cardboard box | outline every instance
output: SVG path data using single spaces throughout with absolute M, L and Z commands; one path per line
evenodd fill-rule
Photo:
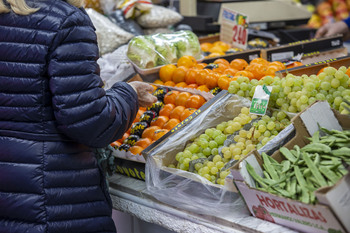
M 325 38 L 315 39 L 308 40 L 295 42 L 280 46 L 267 49 L 261 49 L 261 57 L 269 61 L 273 61 L 282 60 L 286 59 L 291 58 L 301 53 L 306 54 L 310 53 L 314 53 L 331 50 L 341 48 L 343 47 L 343 41 L 341 35 L 337 35 Z
M 236 185 L 243 197 L 251 213 L 256 217 L 270 221 L 304 232 L 345 232 L 350 231 L 349 211 L 350 207 L 350 173 L 345 176 L 335 185 L 331 187 L 327 187 L 317 190 L 315 193 L 320 203 L 314 205 L 302 203 L 302 202 L 279 196 L 255 189 L 255 181 L 253 181 L 246 169 L 246 163 L 251 164 L 259 175 L 263 176 L 261 165 L 262 161 L 261 156 L 255 151 L 244 158 L 240 163 L 235 165 L 231 171 Z M 318 130 L 318 123 L 323 127 L 330 129 L 350 129 L 350 117 L 342 115 L 337 112 L 332 110 L 327 102 L 316 102 L 291 120 L 295 129 L 295 136 L 283 146 L 290 149 L 295 145 L 302 147 L 309 143 L 305 137 L 309 137 Z M 284 159 L 279 150 L 272 154 L 273 158 L 280 162 Z M 288 134 L 283 137 L 287 138 Z M 273 143 L 272 139 L 269 143 Z

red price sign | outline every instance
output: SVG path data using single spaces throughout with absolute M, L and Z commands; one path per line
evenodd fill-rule
M 248 30 L 248 18 L 247 16 L 237 12 L 231 10 L 224 7 L 221 13 L 221 21 L 220 40 L 227 43 L 232 44 L 233 47 L 245 49 L 247 48 Z

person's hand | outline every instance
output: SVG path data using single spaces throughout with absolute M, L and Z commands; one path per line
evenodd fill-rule
M 316 33 L 315 38 L 318 38 L 330 36 L 338 34 L 343 34 L 343 39 L 346 40 L 350 39 L 350 31 L 347 25 L 344 21 L 340 21 L 333 23 L 329 23 L 324 25 L 320 28 L 318 29 Z
M 147 83 L 136 81 L 128 83 L 133 87 L 133 88 L 136 92 L 138 96 L 138 101 L 140 106 L 143 107 L 149 106 L 153 104 L 153 103 L 157 101 L 157 98 L 151 94 L 149 93 L 153 91 L 153 87 Z

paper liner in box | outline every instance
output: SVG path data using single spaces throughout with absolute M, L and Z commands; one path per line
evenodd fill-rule
M 184 150 L 186 143 L 197 137 L 208 128 L 214 127 L 223 121 L 231 120 L 239 114 L 242 107 L 246 107 L 250 106 L 250 101 L 235 95 L 228 94 L 228 91 L 223 91 L 211 100 L 212 105 L 203 111 L 192 121 L 169 137 L 151 151 L 146 162 L 146 183 L 148 192 L 157 199 L 168 204 L 197 213 L 209 215 L 226 214 L 241 217 L 247 214 L 247 210 L 242 200 L 238 194 L 233 192 L 226 186 L 217 185 L 210 182 L 197 174 L 173 168 L 168 168 L 167 165 L 175 162 L 175 154 Z

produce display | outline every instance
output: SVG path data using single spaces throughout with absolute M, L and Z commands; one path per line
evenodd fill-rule
M 284 111 L 295 113 L 302 111 L 317 100 L 327 100 L 334 109 L 338 110 L 343 114 L 350 113 L 343 107 L 347 105 L 344 100 L 350 100 L 350 91 L 349 86 L 350 82 L 348 74 L 350 70 L 344 66 L 341 66 L 338 70 L 332 67 L 326 67 L 319 71 L 318 75 L 310 75 L 294 76 L 293 74 L 289 74 L 284 78 L 265 76 L 262 80 L 249 79 L 244 77 L 240 77 L 230 83 L 228 90 L 231 93 L 251 99 L 254 95 L 255 87 L 258 85 L 269 85 L 273 86 L 269 103 L 269 106 L 273 108 L 278 108 Z
M 214 128 L 205 129 L 205 132 L 188 144 L 184 150 L 176 154 L 176 158 L 177 164 L 171 164 L 169 167 L 177 168 L 198 174 L 212 182 L 217 184 L 224 185 L 226 176 L 230 173 L 229 169 L 233 161 L 240 159 L 251 151 L 260 148 L 273 138 L 291 122 L 289 120 L 284 112 L 273 112 L 271 117 L 266 115 L 261 117 L 249 113 L 248 107 L 243 107 L 240 114 L 236 117 L 229 121 L 222 122 Z
M 157 97 L 158 101 L 148 108 L 140 108 L 134 121 L 130 129 L 124 134 L 122 138 L 111 144 L 117 150 L 130 151 L 134 155 L 138 154 L 141 155 L 142 150 L 143 150 L 156 141 L 193 113 L 207 101 L 201 96 L 196 94 L 192 94 L 188 92 L 182 92 L 171 90 L 165 87 L 158 87 L 152 94 Z
M 310 140 L 310 144 L 300 148 L 296 144 L 292 150 L 282 147 L 280 151 L 286 159 L 279 163 L 271 157 L 264 153 L 262 154 L 263 160 L 264 178 L 260 177 L 248 162 L 247 169 L 249 173 L 255 180 L 258 184 L 258 189 L 289 198 L 295 199 L 305 203 L 316 203 L 317 200 L 314 194 L 315 190 L 322 187 L 334 185 L 339 179 L 347 173 L 343 163 L 350 164 L 350 151 L 349 147 L 350 139 L 350 131 L 328 130 L 321 127 L 321 131 L 317 131 Z M 322 132 L 326 136 L 320 136 Z
M 187 31 L 180 31 L 175 33 L 163 34 L 157 34 L 150 36 L 137 36 L 132 39 L 129 43 L 128 48 L 127 55 L 130 60 L 141 69 L 145 69 L 172 63 L 176 63 L 179 58 L 186 55 L 190 55 L 197 59 L 201 59 L 201 51 L 199 43 L 198 38 L 193 32 Z
M 249 79 L 247 80 L 255 79 L 259 80 L 268 75 L 274 76 L 277 71 L 282 70 L 286 68 L 284 64 L 278 61 L 270 62 L 262 58 L 258 58 L 254 59 L 249 63 L 242 59 L 235 59 L 230 62 L 223 58 L 217 59 L 212 63 L 208 64 L 204 63 L 197 63 L 195 59 L 189 56 L 181 57 L 176 65 L 171 64 L 160 67 L 159 76 L 160 80 L 156 80 L 155 83 L 170 86 L 177 86 L 187 88 L 195 88 L 204 91 L 209 91 L 215 88 L 227 90 L 231 81 L 233 81 L 244 77 Z

